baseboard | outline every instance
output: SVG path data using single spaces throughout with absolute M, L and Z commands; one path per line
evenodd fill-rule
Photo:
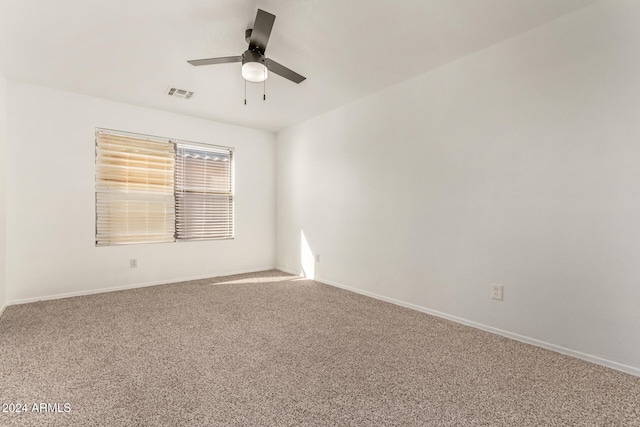
M 1 307 L 0 308 L 0 315 L 1 317 L 3 313 L 6 308 L 6 307 L 10 304 L 6 303 Z
M 630 366 L 622 364 L 602 358 L 566 348 L 515 333 L 496 328 L 476 322 L 423 307 L 349 286 L 333 281 L 316 277 L 315 281 L 374 298 L 380 300 L 435 316 L 509 338 L 522 342 L 583 360 L 639 377 L 640 377 L 640 368 Z M 277 266 L 277 269 L 294 274 L 298 274 L 291 271 L 287 271 Z
M 154 286 L 196 280 L 206 279 L 225 276 L 271 270 L 277 268 L 273 266 L 259 267 L 248 269 L 227 271 L 219 273 L 214 276 L 210 275 L 196 276 L 174 279 L 159 281 L 147 282 L 93 290 L 81 291 L 37 297 L 8 301 L 5 306 L 25 304 L 34 302 L 52 300 L 103 293 Z
M 278 266 L 274 267 L 274 268 L 280 271 L 298 276 L 300 276 L 300 271 L 296 271 L 286 268 Z

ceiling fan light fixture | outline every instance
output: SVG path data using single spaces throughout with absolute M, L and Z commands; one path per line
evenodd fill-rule
M 263 63 L 259 62 L 245 62 L 242 66 L 242 77 L 249 82 L 258 83 L 265 81 L 268 77 L 268 69 Z

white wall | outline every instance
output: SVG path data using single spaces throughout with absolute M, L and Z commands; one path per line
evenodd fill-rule
M 7 82 L 2 72 L 0 72 L 0 315 L 6 305 L 6 158 L 7 136 L 7 99 L 6 94 Z
M 390 298 L 606 360 L 621 369 L 640 374 L 640 113 L 640 1 L 605 1 L 490 48 L 279 133 L 277 139 L 277 264 L 285 270 L 300 271 L 302 229 L 312 252 L 322 255 L 316 267 L 316 279 Z M 503 303 L 489 299 L 490 283 L 501 283 L 506 288 Z
M 7 244 L 7 294 L 9 303 L 77 292 L 81 293 L 110 288 L 273 268 L 275 259 L 275 136 L 271 133 L 213 122 L 15 82 L 8 81 L 8 123 Z M 96 127 L 100 127 L 235 147 L 236 221 L 235 239 L 231 240 L 95 247 L 95 202 L 94 133 Z M 129 258 L 138 258 L 138 269 L 129 268 Z

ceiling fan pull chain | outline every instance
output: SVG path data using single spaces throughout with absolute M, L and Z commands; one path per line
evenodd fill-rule
M 246 80 L 244 80 L 244 103 L 245 107 L 247 105 L 246 94 Z
M 263 83 L 263 101 L 266 101 L 266 64 L 263 69 L 264 78 Z

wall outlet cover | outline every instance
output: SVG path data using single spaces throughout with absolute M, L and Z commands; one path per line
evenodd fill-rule
M 495 300 L 502 301 L 503 299 L 503 285 L 497 284 L 492 284 L 491 287 L 491 298 Z

